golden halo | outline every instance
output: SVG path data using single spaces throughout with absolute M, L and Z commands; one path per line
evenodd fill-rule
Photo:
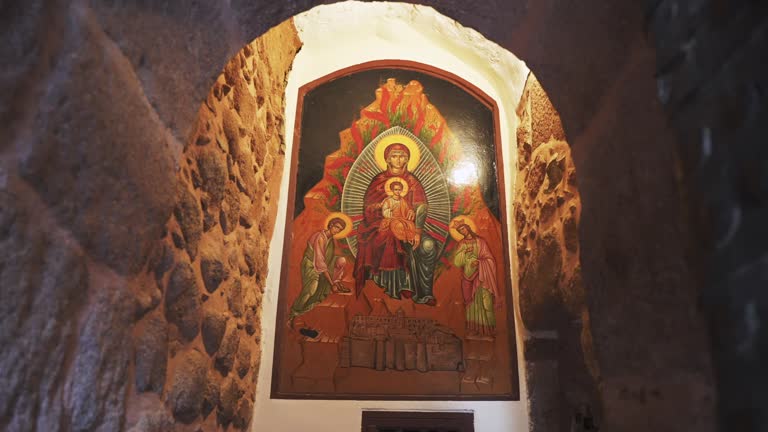
M 326 229 L 331 219 L 335 218 L 339 218 L 343 220 L 346 224 L 344 229 L 334 236 L 335 239 L 340 239 L 348 236 L 352 229 L 353 225 L 350 217 L 343 213 L 339 212 L 333 212 L 326 217 L 323 224 L 324 229 Z
M 410 153 L 410 157 L 407 166 L 408 171 L 413 171 L 417 167 L 420 160 L 420 152 L 418 144 L 411 138 L 402 134 L 396 134 L 383 137 L 377 144 L 374 153 L 374 155 L 376 162 L 381 169 L 386 170 L 387 166 L 384 156 L 385 149 L 392 144 L 399 143 L 405 145 L 408 149 Z
M 454 227 L 455 223 L 460 220 L 469 226 L 473 232 L 477 232 L 477 228 L 475 222 L 467 216 L 460 215 L 452 219 L 449 225 L 449 232 L 452 238 L 457 241 L 461 241 L 465 237 L 457 231 Z
M 400 196 L 404 196 L 408 193 L 409 187 L 407 181 L 400 177 L 395 176 L 391 178 L 386 181 L 384 186 L 386 194 L 389 196 L 393 196 L 393 192 L 391 191 L 390 186 L 393 182 L 400 182 L 403 186 L 403 190 Z

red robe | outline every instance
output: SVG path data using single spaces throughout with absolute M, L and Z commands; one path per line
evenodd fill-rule
M 408 183 L 408 193 L 402 197 L 415 212 L 418 205 L 427 203 L 427 199 L 424 189 L 418 179 L 412 174 L 406 171 L 399 175 L 393 174 L 388 170 L 375 176 L 371 181 L 364 197 L 364 204 L 363 219 L 358 227 L 358 253 L 356 258 L 354 271 L 356 292 L 359 296 L 366 281 L 381 270 L 394 270 L 401 269 L 409 272 L 406 263 L 406 256 L 400 242 L 390 230 L 379 231 L 379 227 L 383 218 L 381 208 L 371 207 L 380 203 L 387 197 L 385 186 L 386 181 L 393 177 L 400 177 Z

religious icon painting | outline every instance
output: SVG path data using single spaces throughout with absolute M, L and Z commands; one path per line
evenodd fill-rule
M 506 212 L 497 109 L 494 101 L 472 85 L 444 71 L 413 62 L 393 61 L 368 63 L 337 72 L 301 87 L 299 94 L 277 319 L 272 391 L 273 398 L 360 399 L 517 400 L 519 394 Z

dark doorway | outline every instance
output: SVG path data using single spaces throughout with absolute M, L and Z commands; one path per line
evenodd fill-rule
M 474 432 L 474 414 L 470 412 L 398 412 L 376 411 L 363 411 L 361 432 Z

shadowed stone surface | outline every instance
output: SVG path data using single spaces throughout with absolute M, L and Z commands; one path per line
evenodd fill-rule
M 224 192 L 227 180 L 227 169 L 224 155 L 216 149 L 208 149 L 208 151 L 201 152 L 199 156 L 197 162 L 202 178 L 202 188 L 208 195 L 210 199 L 209 205 L 217 207 L 224 197 Z
M 202 408 L 202 415 L 207 418 L 220 402 L 221 385 L 223 379 L 219 373 L 212 370 L 209 370 L 207 378 L 207 386 L 204 397 Z
M 516 191 L 515 210 L 520 308 L 524 326 L 533 333 L 524 346 L 529 387 L 530 414 L 533 431 L 571 430 L 572 418 L 578 410 L 587 407 L 601 416 L 600 371 L 594 356 L 589 321 L 591 314 L 585 302 L 583 285 L 581 281 L 578 230 L 582 198 L 577 187 L 565 179 L 576 172 L 570 146 L 563 139 L 565 135 L 557 113 L 535 76 L 530 73 L 517 111 L 520 124 L 517 131 L 518 143 L 518 181 L 524 185 Z
M 229 40 L 218 35 L 203 49 L 209 33 L 188 33 L 188 25 L 219 22 L 226 28 L 232 16 L 228 5 L 169 7 L 96 1 L 89 3 L 17 3 L 0 6 L 5 44 L 1 47 L 0 128 L 5 138 L 0 147 L 0 289 L 3 295 L 0 364 L 0 430 L 14 430 L 172 431 L 178 419 L 194 423 L 201 408 L 196 395 L 202 387 L 209 414 L 220 402 L 207 382 L 200 388 L 198 376 L 217 375 L 212 358 L 199 362 L 191 352 L 198 344 L 202 300 L 218 314 L 229 314 L 230 302 L 239 318 L 227 340 L 223 365 L 232 370 L 239 348 L 258 353 L 258 339 L 246 338 L 243 299 L 249 291 L 262 290 L 254 284 L 253 274 L 267 275 L 266 263 L 236 259 L 235 267 L 251 272 L 233 294 L 209 299 L 198 289 L 228 278 L 214 265 L 205 281 L 198 274 L 200 249 L 216 251 L 212 262 L 228 263 L 231 257 L 223 250 L 239 251 L 252 236 L 242 234 L 259 224 L 259 236 L 271 237 L 277 191 L 284 155 L 260 138 L 269 134 L 279 141 L 284 131 L 266 119 L 283 118 L 285 78 L 299 43 L 291 23 L 246 47 L 231 65 L 225 61 L 247 42 L 231 32 Z M 258 367 L 239 367 L 243 383 L 236 394 L 254 394 Z M 203 97 L 224 65 L 228 76 L 221 76 L 209 99 Z M 167 409 L 151 401 L 165 390 Z M 236 428 L 246 429 L 249 417 L 239 413 Z M 223 239 L 218 219 L 223 214 L 229 239 Z M 201 74 L 198 63 L 205 55 L 211 69 Z M 165 38 L 136 39 L 161 30 Z M 260 243 L 258 254 L 267 256 L 267 249 Z M 207 431 L 216 420 L 198 426 Z M 159 48 L 146 50 L 145 41 Z
M 136 321 L 140 319 L 159 305 L 162 299 L 162 293 L 156 285 L 155 282 L 147 278 L 136 284 L 137 286 L 135 292 L 134 290 L 135 302 L 134 314 Z
M 153 411 L 145 411 L 135 425 L 128 430 L 128 432 L 172 432 L 175 430 L 173 417 L 166 411 L 162 409 L 157 409 Z
M 159 243 L 151 256 L 148 264 L 150 269 L 153 270 L 155 277 L 158 281 L 163 278 L 167 271 L 172 267 L 174 258 L 172 248 L 167 244 L 163 243 Z
M 721 430 L 763 431 L 768 427 L 765 409 L 768 399 L 766 364 L 768 339 L 764 324 L 768 318 L 768 300 L 765 296 L 768 234 L 765 223 L 768 218 L 768 155 L 764 141 L 768 116 L 765 96 L 767 69 L 764 54 L 768 48 L 768 10 L 763 2 L 726 2 L 703 0 L 691 7 L 686 1 L 665 0 L 649 3 L 646 24 L 656 49 L 656 91 L 678 136 L 679 179 L 686 189 L 691 234 L 694 239 L 688 247 L 689 264 L 700 272 L 700 302 L 710 321 L 711 341 L 718 382 L 719 425 Z
M 589 309 L 594 353 L 603 381 L 603 415 L 600 427 L 607 429 L 623 428 L 665 430 L 693 429 L 715 431 L 713 372 L 704 316 L 699 308 L 698 277 L 686 249 L 693 242 L 686 218 L 686 192 L 679 187 L 674 148 L 676 143 L 654 93 L 656 83 L 645 78 L 653 74 L 653 52 L 644 44 L 635 50 L 619 78 L 634 85 L 615 85 L 595 119 L 589 140 L 574 143 L 574 159 L 577 167 L 578 187 L 583 199 L 579 230 L 582 277 Z M 660 399 L 619 398 L 624 388 L 631 394 L 650 389 L 661 395 Z
M 254 407 L 252 401 L 247 398 L 243 398 L 241 397 L 238 403 L 238 407 L 235 416 L 233 420 L 233 425 L 237 428 L 244 429 L 250 422 L 253 415 Z
M 186 341 L 190 341 L 198 334 L 199 328 L 201 310 L 199 292 L 196 279 L 192 268 L 189 264 L 182 262 L 175 266 L 169 278 L 168 286 L 166 294 L 166 307 L 165 311 L 168 322 L 177 326 L 182 337 Z
M 225 335 L 215 359 L 215 366 L 222 376 L 227 376 L 234 365 L 235 357 L 237 353 L 240 341 L 240 332 L 234 326 L 230 326 Z
M 245 329 L 248 335 L 253 335 L 256 331 L 258 327 L 258 323 L 256 317 L 256 312 L 252 309 L 249 308 L 246 312 L 245 321 L 246 319 Z
M 149 252 L 152 239 L 157 238 L 172 206 L 174 185 L 172 160 L 168 152 L 173 142 L 145 99 L 134 69 L 113 43 L 105 37 L 98 25 L 71 9 L 60 13 L 70 17 L 66 30 L 60 35 L 62 52 L 57 58 L 59 64 L 38 104 L 34 122 L 26 136 L 27 144 L 20 153 L 19 169 L 24 179 L 34 187 L 61 225 L 72 231 L 93 259 L 100 261 L 122 274 L 134 274 L 140 270 Z M 112 129 L 118 125 L 132 124 L 141 126 Z
M 29 208 L 20 204 L 20 194 L 0 188 L 0 257 L 0 291 L 3 301 L 0 305 L 0 370 L 0 415 L 7 430 L 14 431 L 28 430 L 31 425 L 37 424 L 54 426 L 61 422 L 66 410 L 62 403 L 63 393 L 60 381 L 67 371 L 66 363 L 77 342 L 78 327 L 76 318 L 86 299 L 89 289 L 85 258 L 66 237 L 43 230 L 34 223 L 33 214 Z
M 236 367 L 238 375 L 241 379 L 245 377 L 250 369 L 251 363 L 251 353 L 250 348 L 246 345 L 240 346 L 237 356 L 237 367 Z
M 263 286 L 256 283 L 267 274 L 267 243 L 262 239 L 270 237 L 275 211 L 275 200 L 270 200 L 269 195 L 275 196 L 281 166 L 271 168 L 274 179 L 266 180 L 266 171 L 254 155 L 261 152 L 276 161 L 282 161 L 283 156 L 258 137 L 282 132 L 266 120 L 281 115 L 283 87 L 288 64 L 298 46 L 286 51 L 287 58 L 275 56 L 274 48 L 297 42 L 293 28 L 288 26 L 265 35 L 265 41 L 256 41 L 233 60 L 218 79 L 205 103 L 199 110 L 199 117 L 179 162 L 177 201 L 173 218 L 167 222 L 162 251 L 153 253 L 150 268 L 164 286 L 166 316 L 170 325 L 169 371 L 173 371 L 178 357 L 191 349 L 202 350 L 212 357 L 207 364 L 206 384 L 199 411 L 184 409 L 174 417 L 207 430 L 218 421 L 223 379 L 237 378 L 237 395 L 254 395 L 258 372 L 259 338 L 245 337 L 258 331 Z M 234 401 L 234 405 L 227 404 L 225 419 L 231 428 L 246 429 L 251 418 L 243 411 L 247 406 Z M 174 262 L 169 272 L 157 271 L 158 264 L 169 250 Z M 252 222 L 263 218 L 267 221 L 258 225 Z M 201 328 L 201 340 L 197 339 L 197 328 Z M 263 77 L 264 83 L 255 80 L 257 75 Z M 262 102 L 247 102 L 248 97 Z M 188 252 L 173 249 L 173 245 Z M 215 420 L 210 419 L 215 408 Z
M 6 64 L 0 79 L 0 119 L 4 125 L 10 126 L 12 120 L 17 119 L 19 108 L 14 106 L 18 100 L 22 100 L 34 85 L 36 76 L 26 77 L 30 70 L 35 70 L 39 73 L 47 73 L 50 67 L 42 64 L 39 54 L 53 48 L 46 45 L 46 33 L 38 31 L 39 27 L 45 25 L 54 25 L 54 21 L 42 11 L 47 4 L 42 1 L 31 1 L 23 3 L 11 2 L 3 5 L 3 12 L 0 16 L 0 38 L 9 43 L 4 43 L 0 49 L 0 58 L 7 59 L 14 59 L 13 63 Z
M 194 195 L 181 183 L 179 183 L 177 194 L 177 202 L 174 213 L 186 241 L 182 244 L 176 243 L 177 247 L 186 249 L 191 259 L 195 258 L 199 241 L 202 233 L 202 215 L 200 206 Z
M 203 257 L 201 260 L 201 270 L 204 283 L 206 290 L 210 293 L 214 293 L 218 288 L 222 281 L 226 279 L 230 275 L 221 261 L 214 257 Z
M 230 183 L 225 190 L 224 199 L 221 205 L 220 220 L 221 227 L 224 234 L 228 234 L 234 231 L 238 224 L 240 216 L 240 208 L 241 204 L 240 193 L 236 186 Z
M 69 406 L 73 430 L 81 431 L 92 430 L 119 430 L 124 422 L 124 416 L 126 389 L 129 379 L 127 375 L 132 349 L 130 342 L 129 331 L 134 316 L 130 295 L 123 286 L 101 285 L 94 304 L 92 305 L 81 328 L 77 351 L 74 353 L 73 370 L 65 387 L 65 405 Z
M 143 331 L 136 342 L 135 361 L 135 374 L 136 388 L 139 392 L 152 391 L 161 395 L 166 377 L 166 362 L 168 346 L 168 338 L 167 325 L 161 316 L 151 316 L 145 321 Z
M 207 357 L 198 351 L 190 350 L 179 354 L 167 398 L 174 417 L 185 423 L 192 423 L 200 414 L 206 388 Z
M 235 420 L 238 414 L 237 410 L 238 402 L 242 397 L 244 393 L 234 378 L 229 378 L 224 383 L 221 390 L 221 394 L 217 411 L 217 420 L 219 424 L 225 427 Z
M 203 342 L 206 352 L 210 355 L 215 354 L 220 345 L 226 329 L 227 318 L 223 313 L 217 312 L 206 312 L 202 326 L 202 336 Z
M 233 315 L 238 318 L 242 317 L 244 311 L 243 294 L 243 285 L 239 278 L 234 279 L 229 287 L 228 306 Z

